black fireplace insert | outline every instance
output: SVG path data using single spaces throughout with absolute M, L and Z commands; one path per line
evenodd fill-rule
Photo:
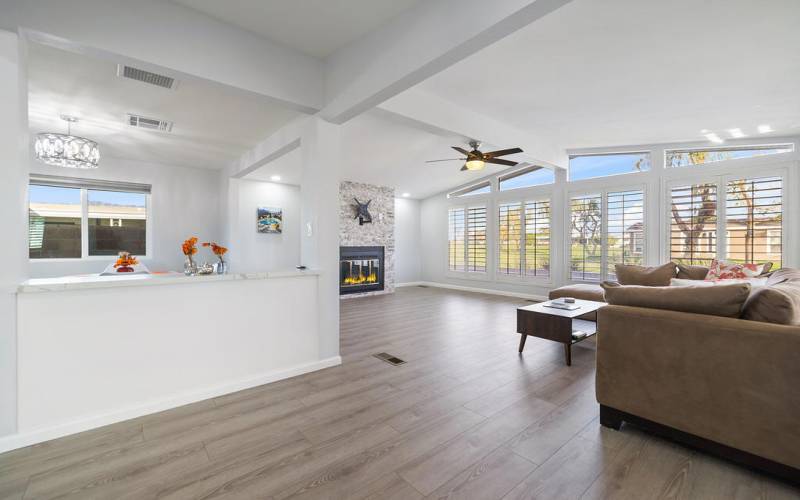
M 373 291 L 380 291 L 384 289 L 384 246 L 350 246 L 348 247 L 340 247 L 340 295 Z

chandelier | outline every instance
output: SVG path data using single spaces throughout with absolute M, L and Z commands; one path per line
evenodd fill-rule
M 99 167 L 99 149 L 97 143 L 88 139 L 71 135 L 71 123 L 79 121 L 75 116 L 60 115 L 61 119 L 67 122 L 67 134 L 46 132 L 37 134 L 34 147 L 35 157 L 40 161 L 46 164 L 61 167 L 84 169 L 93 169 Z

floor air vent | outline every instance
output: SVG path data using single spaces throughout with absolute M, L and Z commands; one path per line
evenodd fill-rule
M 177 85 L 177 80 L 168 76 L 155 73 L 129 66 L 119 64 L 117 72 L 118 76 L 169 89 L 175 89 Z
M 395 366 L 400 365 L 406 363 L 405 361 L 392 355 L 388 353 L 383 352 L 372 355 L 375 357 Z

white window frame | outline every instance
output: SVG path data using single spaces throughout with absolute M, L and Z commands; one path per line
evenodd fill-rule
M 491 229 L 491 204 L 488 199 L 483 199 L 483 197 L 490 193 L 485 193 L 481 195 L 473 195 L 482 198 L 480 201 L 470 199 L 470 203 L 466 203 L 452 204 L 447 206 L 447 210 L 445 215 L 447 219 L 447 247 L 445 267 L 447 274 L 453 277 L 472 279 L 485 280 L 490 272 L 493 259 L 491 253 L 491 242 L 489 236 Z M 468 236 L 468 214 L 470 208 L 484 208 L 486 211 L 486 239 L 485 241 L 486 251 L 485 271 L 473 271 L 468 269 L 469 247 Z M 449 255 L 449 211 L 455 209 L 460 209 L 464 211 L 464 265 L 465 269 L 461 271 L 450 269 Z M 459 201 L 466 201 L 462 199 Z
M 751 165 L 730 165 L 731 161 L 740 162 L 757 159 L 763 162 L 765 158 L 774 158 L 775 154 L 761 157 L 715 162 L 697 166 L 714 165 L 714 168 L 702 172 L 692 169 L 694 175 L 684 176 L 673 176 L 664 182 L 661 222 L 662 238 L 661 260 L 667 262 L 671 259 L 670 250 L 671 200 L 670 194 L 673 187 L 698 184 L 716 184 L 717 190 L 716 259 L 728 259 L 727 216 L 727 186 L 729 181 L 746 178 L 780 177 L 782 181 L 782 242 L 781 259 L 783 264 L 794 261 L 789 254 L 789 248 L 786 243 L 787 239 L 787 228 L 792 227 L 793 218 L 789 206 L 787 194 L 787 189 L 794 185 L 789 168 L 783 167 L 774 167 L 763 170 L 754 170 Z M 684 169 L 668 168 L 669 171 L 685 171 Z
M 564 227 L 564 248 L 562 277 L 568 283 L 600 283 L 608 278 L 608 194 L 637 190 L 641 190 L 643 194 L 643 210 L 642 219 L 644 223 L 642 262 L 646 263 L 649 256 L 649 252 L 647 240 L 647 234 L 650 230 L 647 223 L 649 194 L 647 184 L 639 182 L 600 187 L 588 187 L 577 190 L 567 190 L 563 215 Z M 583 196 L 600 195 L 602 200 L 601 205 L 601 277 L 599 281 L 587 280 L 578 280 L 572 279 L 571 270 L 571 199 Z M 595 184 L 602 177 L 585 180 Z
M 493 237 L 494 241 L 493 249 L 495 257 L 492 267 L 496 282 L 517 283 L 534 283 L 544 285 L 551 284 L 553 279 L 553 271 L 552 267 L 554 252 L 554 240 L 552 235 L 553 221 L 553 202 L 552 191 L 533 194 L 527 196 L 519 197 L 519 191 L 523 189 L 539 189 L 553 186 L 553 183 L 503 191 L 512 195 L 497 199 L 493 207 L 494 223 Z M 512 203 L 520 203 L 523 211 L 520 244 L 520 258 L 524 263 L 525 255 L 523 240 L 525 233 L 525 222 L 524 213 L 526 203 L 547 201 L 549 205 L 550 216 L 549 221 L 550 232 L 549 257 L 551 267 L 548 276 L 510 275 L 498 272 L 500 242 L 499 237 L 499 209 L 500 205 Z
M 102 190 L 102 186 L 90 186 L 77 184 L 63 187 L 80 190 L 81 208 L 81 257 L 35 258 L 28 257 L 28 261 L 32 264 L 37 265 L 45 263 L 108 261 L 116 258 L 111 255 L 89 255 L 88 190 Z M 139 194 L 145 194 L 145 210 L 146 214 L 145 237 L 145 246 L 146 254 L 135 256 L 140 259 L 151 260 L 153 256 L 153 222 L 151 197 L 153 192 Z M 107 182 L 110 191 L 131 192 L 123 189 L 124 183 Z M 32 178 L 27 185 L 48 185 Z M 27 196 L 27 209 L 30 210 L 30 196 Z M 113 189 L 115 184 L 120 187 Z

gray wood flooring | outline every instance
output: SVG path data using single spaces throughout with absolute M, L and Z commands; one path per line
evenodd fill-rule
M 599 427 L 594 391 L 594 340 L 575 345 L 572 368 L 564 366 L 562 345 L 530 337 L 523 355 L 518 356 L 514 309 L 524 300 L 427 288 L 404 288 L 391 295 L 342 301 L 341 332 L 342 366 L 220 397 L 0 455 L 0 498 L 142 499 L 146 498 L 371 499 L 466 498 L 470 499 L 651 498 L 716 499 L 761 498 L 781 499 L 800 498 L 800 490 L 755 473 L 640 432 L 626 425 L 620 433 Z M 383 350 L 407 360 L 405 365 L 392 366 L 371 356 Z

